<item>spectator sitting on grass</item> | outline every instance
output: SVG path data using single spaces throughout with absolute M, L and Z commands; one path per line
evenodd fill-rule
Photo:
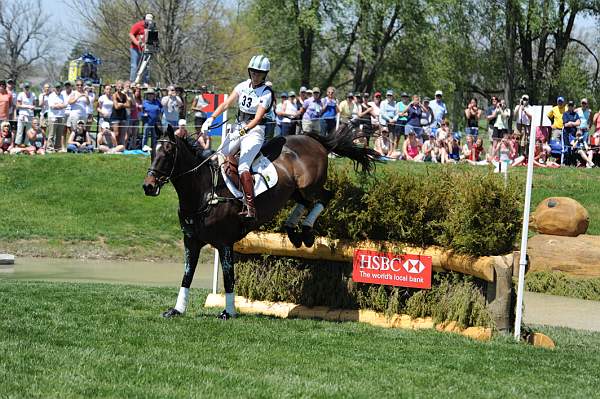
M 577 155 L 580 166 L 585 162 L 587 168 L 592 168 L 594 165 L 592 161 L 593 154 L 590 150 L 588 144 L 583 136 L 581 131 L 577 131 L 575 138 L 570 143 L 573 152 Z
M 381 135 L 375 140 L 374 149 L 382 157 L 394 160 L 401 159 L 401 153 L 395 150 L 390 139 L 388 127 L 385 126 L 381 128 Z
M 534 166 L 539 167 L 547 167 L 546 162 L 548 158 L 548 154 L 545 150 L 542 141 L 538 139 L 536 141 L 534 155 Z M 528 161 L 528 154 L 526 153 L 517 157 L 513 162 L 511 166 L 527 165 Z
M 487 164 L 485 151 L 482 137 L 478 137 L 475 141 L 472 136 L 467 136 L 465 145 L 463 147 L 463 159 L 468 163 L 472 165 L 485 165 Z
M 178 122 L 178 129 L 174 131 L 176 132 L 174 134 L 179 137 L 183 139 L 184 139 L 188 136 L 188 132 L 186 127 L 187 123 L 186 119 L 180 119 Z
M 421 149 L 422 145 L 416 137 L 414 129 L 408 132 L 408 138 L 404 141 L 403 148 L 403 156 L 406 160 L 419 162 L 423 161 L 423 154 L 421 153 Z
M 197 150 L 200 154 L 202 158 L 207 158 L 215 152 L 211 148 L 211 140 L 209 135 L 207 131 L 205 132 L 201 132 L 201 125 L 196 132 L 197 136 L 196 144 Z
M 596 131 L 595 133 L 589 136 L 589 144 L 591 155 L 590 160 L 591 158 L 595 165 L 599 165 L 600 151 L 600 131 Z
M 12 133 L 10 127 L 10 123 L 7 121 L 3 121 L 0 126 L 0 154 L 6 154 L 10 153 L 14 146 L 14 137 Z
M 68 142 L 67 149 L 68 152 L 77 153 L 84 153 L 93 152 L 93 146 L 91 138 L 85 128 L 85 121 L 80 119 L 76 122 L 76 126 L 74 131 L 70 135 Z
M 109 122 L 105 121 L 101 123 L 101 130 L 98 135 L 97 140 L 97 148 L 100 153 L 106 153 L 110 154 L 119 153 L 123 152 L 125 148 L 124 145 L 118 145 L 117 140 L 114 133 L 111 129 Z
M 438 146 L 436 141 L 435 134 L 429 132 L 428 139 L 423 143 L 422 150 L 423 154 L 423 158 L 425 162 L 430 162 L 437 163 L 441 161 L 440 150 Z
M 32 155 L 36 154 L 40 155 L 44 155 L 46 151 L 47 142 L 46 137 L 43 131 L 40 126 L 40 120 L 37 118 L 33 118 L 31 122 L 32 126 L 27 133 L 27 141 L 30 143 L 26 150 Z

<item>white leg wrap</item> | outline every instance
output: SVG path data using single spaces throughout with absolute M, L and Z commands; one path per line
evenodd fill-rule
M 303 226 L 307 226 L 312 228 L 316 220 L 322 211 L 323 211 L 324 207 L 321 203 L 317 203 L 306 217 L 304 220 L 302 224 Z
M 233 293 L 226 293 L 225 295 L 226 305 L 225 310 L 232 316 L 236 314 L 235 307 L 235 294 Z
M 176 310 L 182 313 L 186 311 L 189 294 L 189 288 L 180 287 L 180 288 L 177 300 L 175 307 Z
M 292 211 L 289 215 L 285 223 L 285 227 L 286 226 L 294 227 L 297 226 L 300 218 L 303 214 L 305 210 L 305 206 L 301 204 L 297 203 Z

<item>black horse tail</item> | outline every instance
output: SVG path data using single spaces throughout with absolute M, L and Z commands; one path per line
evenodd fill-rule
M 354 129 L 351 123 L 347 123 L 340 126 L 334 133 L 324 137 L 314 133 L 307 134 L 323 145 L 328 152 L 333 153 L 339 156 L 348 158 L 354 161 L 355 170 L 360 165 L 362 172 L 371 173 L 375 167 L 380 155 L 372 149 L 355 144 L 354 140 L 358 138 L 354 133 Z

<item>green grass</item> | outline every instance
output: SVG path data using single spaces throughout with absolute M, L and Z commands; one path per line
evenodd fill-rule
M 181 255 L 181 237 L 177 217 L 177 197 L 169 184 L 156 199 L 144 196 L 141 185 L 150 161 L 144 157 L 124 156 L 55 154 L 42 157 L 12 156 L 0 156 L 0 249 L 22 255 L 65 257 L 94 256 L 136 259 L 157 258 L 179 259 Z M 600 234 L 600 203 L 595 199 L 600 189 L 600 171 L 566 168 L 558 170 L 536 170 L 533 197 L 534 207 L 545 197 L 563 195 L 572 197 L 581 202 L 590 212 L 591 221 L 589 234 Z M 426 175 L 433 168 L 449 167 L 470 169 L 466 166 L 458 165 L 447 166 L 396 162 L 378 166 L 378 173 L 390 168 L 401 174 L 409 173 Z M 515 168 L 510 178 L 524 180 L 525 168 Z M 345 160 L 334 160 L 336 164 L 351 168 L 351 163 Z
M 172 289 L 91 284 L 3 281 L 0 293 L 0 396 L 10 398 L 133 397 L 156 398 L 205 397 L 344 397 L 564 397 L 594 397 L 600 388 L 600 369 L 596 366 L 600 352 L 600 334 L 543 328 L 557 343 L 556 350 L 546 350 L 516 343 L 507 336 L 484 343 L 445 332 L 384 329 L 358 323 L 336 323 L 306 320 L 285 320 L 247 315 L 227 322 L 214 319 L 215 310 L 201 307 L 207 292 L 193 289 L 191 310 L 186 317 L 174 320 L 162 320 L 158 314 L 173 303 L 176 293 Z

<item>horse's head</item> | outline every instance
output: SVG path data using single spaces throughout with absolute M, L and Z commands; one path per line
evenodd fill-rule
M 152 160 L 151 165 L 144 180 L 143 188 L 146 196 L 159 196 L 161 187 L 171 179 L 175 170 L 178 152 L 177 139 L 174 134 L 173 128 L 169 125 L 165 136 L 159 138 L 158 143 L 152 150 Z

